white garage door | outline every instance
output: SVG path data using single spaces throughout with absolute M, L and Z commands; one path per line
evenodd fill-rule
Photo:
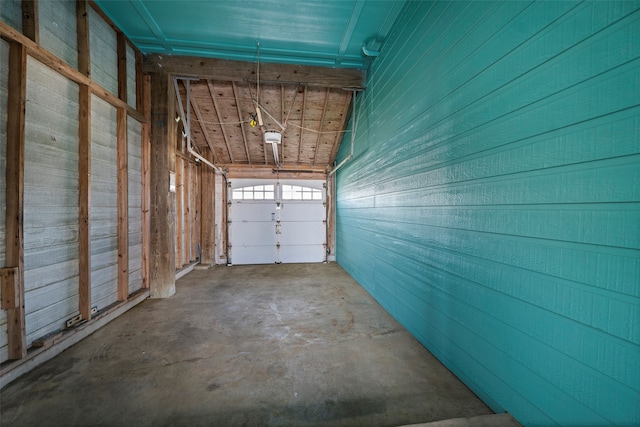
M 302 263 L 311 262 L 324 262 L 326 258 L 326 218 L 324 182 L 319 180 L 307 181 L 284 181 L 239 179 L 231 181 L 230 232 L 231 247 L 230 251 L 231 263 L 236 264 Z

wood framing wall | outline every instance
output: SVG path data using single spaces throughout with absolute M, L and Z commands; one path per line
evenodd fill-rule
M 90 325 L 100 325 L 149 294 L 150 204 L 150 79 L 142 77 L 142 56 L 93 3 L 84 1 L 3 1 L 0 16 L 0 170 L 3 177 L 0 192 L 0 270 L 2 274 L 0 322 L 0 356 L 2 383 L 17 367 L 55 347 L 63 347 L 82 331 L 90 331 Z
M 198 203 L 200 199 L 199 176 L 198 172 L 199 166 L 195 161 L 177 152 L 176 154 L 176 269 L 180 269 L 190 264 L 199 260 L 200 235 L 199 232 L 200 227 L 198 213 Z

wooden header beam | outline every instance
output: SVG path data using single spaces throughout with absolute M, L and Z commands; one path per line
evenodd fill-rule
M 326 179 L 326 169 L 321 167 L 306 166 L 302 165 L 298 166 L 294 165 L 288 166 L 285 165 L 282 169 L 278 170 L 274 167 L 270 165 L 220 165 L 222 169 L 228 170 L 227 174 L 228 178 L 245 178 L 268 179 L 274 179 L 277 177 L 281 179 Z
M 202 79 L 220 80 L 236 82 L 248 81 L 253 82 L 257 80 L 255 63 L 209 58 L 186 56 L 172 56 L 153 54 L 145 56 L 144 67 L 145 73 L 166 73 L 188 77 L 198 77 Z M 286 64 L 260 63 L 260 83 L 284 83 L 335 88 L 364 88 L 365 78 L 364 71 L 356 69 L 344 69 Z

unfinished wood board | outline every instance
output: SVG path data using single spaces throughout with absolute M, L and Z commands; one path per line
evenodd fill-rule
M 142 125 L 133 119 L 129 118 L 127 125 L 128 129 L 127 139 L 128 143 L 128 216 L 129 244 L 129 295 L 142 287 L 142 232 L 143 228 L 142 217 Z
M 175 121 L 171 120 L 176 114 L 176 102 L 174 92 L 168 75 L 160 74 L 151 74 L 151 121 L 150 126 L 152 145 L 151 143 L 150 179 L 152 196 L 150 206 L 150 251 L 149 258 L 150 294 L 152 298 L 164 298 L 175 294 L 175 217 L 173 213 L 175 209 L 175 193 L 169 193 L 169 171 L 175 171 Z
M 150 196 L 150 149 L 150 134 L 151 96 L 151 79 L 149 75 L 142 78 L 142 96 L 138 98 L 138 104 L 142 106 L 142 110 L 146 121 L 142 123 L 142 202 L 142 284 L 144 288 L 149 288 L 149 272 L 150 210 L 151 197 Z
M 78 179 L 79 191 L 78 201 L 79 205 L 79 230 L 78 234 L 79 244 L 79 311 L 83 318 L 87 320 L 91 318 L 91 250 L 90 209 L 91 161 L 91 95 L 89 87 L 85 85 L 79 85 L 79 152 L 78 167 L 79 175 Z
M 184 158 L 180 156 L 176 156 L 175 192 L 176 204 L 175 212 L 176 222 L 175 229 L 176 233 L 175 244 L 175 268 L 178 269 L 182 268 L 184 257 L 183 241 L 184 242 L 183 232 L 184 226 L 184 218 L 183 214 L 184 208 L 183 198 L 184 187 L 183 182 Z
M 0 133 L 0 177 L 3 177 L 0 181 L 0 205 L 1 209 L 0 216 L 0 268 L 4 267 L 5 259 L 5 217 L 6 167 L 6 145 L 7 105 L 9 46 L 10 45 L 0 38 Z M 0 312 L 0 325 L 2 322 L 3 313 Z
M 5 203 L 6 209 L 5 224 L 6 232 L 5 261 L 6 265 L 17 268 L 17 276 L 15 282 L 17 289 L 13 288 L 15 300 L 9 305 L 13 307 L 6 310 L 7 337 L 7 358 L 12 359 L 22 359 L 26 354 L 27 345 L 26 338 L 25 316 L 24 255 L 24 195 L 25 135 L 25 106 L 27 98 L 27 56 L 26 49 L 20 44 L 14 42 L 9 45 L 7 97 L 6 148 L 6 196 Z
M 128 175 L 127 118 L 126 108 L 118 108 L 117 113 L 117 212 L 118 266 L 118 278 L 117 282 L 118 294 L 118 301 L 125 301 L 128 296 L 128 265 L 129 261 L 128 252 L 129 247 L 128 238 Z

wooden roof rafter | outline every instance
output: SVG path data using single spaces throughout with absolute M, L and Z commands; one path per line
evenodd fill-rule
M 220 113 L 219 103 L 218 103 L 214 88 L 213 89 L 213 84 L 211 80 L 207 80 L 207 85 L 213 102 L 216 115 L 219 124 L 223 135 L 223 137 L 230 161 L 230 164 L 234 162 L 233 156 L 231 148 L 229 144 L 229 139 L 226 131 L 224 125 L 223 118 Z
M 323 130 L 330 94 L 330 88 L 325 88 L 325 99 L 320 122 L 318 130 L 318 135 L 316 141 L 314 152 L 314 158 L 312 164 L 315 166 L 317 159 L 318 150 L 319 144 L 323 134 L 322 132 Z
M 251 158 L 248 145 L 247 136 L 244 126 L 244 122 L 242 119 L 242 114 L 239 97 L 238 96 L 238 91 L 237 87 L 236 82 L 232 82 L 232 89 L 236 105 L 237 112 L 243 139 L 243 142 L 248 164 L 252 164 Z
M 285 116 L 285 93 L 284 84 L 281 83 L 280 85 L 281 113 L 280 118 L 280 122 L 284 124 L 285 128 L 286 127 Z M 281 147 L 281 164 L 284 165 L 285 163 L 285 138 L 282 138 Z
M 203 136 L 208 147 L 212 154 L 214 163 L 217 163 L 217 157 L 214 148 L 214 143 L 206 125 L 206 119 L 203 114 L 195 97 L 190 96 L 191 106 L 202 131 Z M 186 92 L 186 87 L 183 80 L 182 84 Z
M 298 153 L 296 165 L 300 165 L 301 154 L 303 145 L 304 129 L 305 112 L 306 108 L 307 94 L 307 86 L 305 85 L 304 87 L 302 101 L 301 117 L 300 132 L 300 137 L 298 149 Z
M 352 93 L 350 96 L 345 98 L 345 100 L 342 111 L 342 122 L 339 129 L 346 129 L 346 125 L 349 119 L 350 115 L 349 113 L 350 109 L 351 103 L 356 101 Z M 344 132 L 336 132 L 328 166 L 329 168 L 333 164 L 337 155 L 340 145 L 340 141 L 346 133 Z

